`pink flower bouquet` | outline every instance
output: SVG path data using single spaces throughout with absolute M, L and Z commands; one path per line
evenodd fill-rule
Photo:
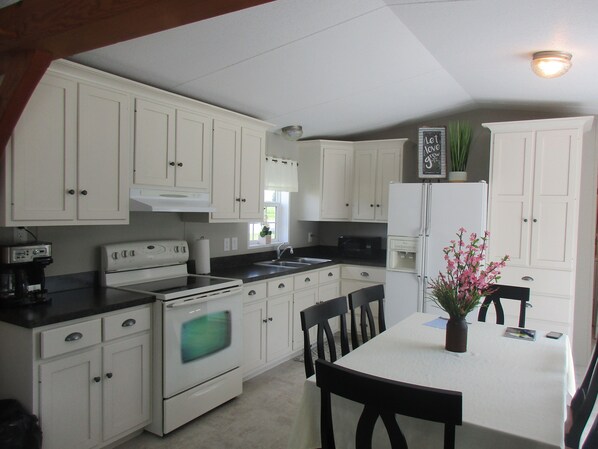
M 489 234 L 487 230 L 482 237 L 478 237 L 476 233 L 471 233 L 468 244 L 462 238 L 467 231 L 461 227 L 457 233 L 458 240 L 452 240 L 449 247 L 444 248 L 444 258 L 447 263 L 446 273 L 440 273 L 437 279 L 430 282 L 429 286 L 432 290 L 430 297 L 436 304 L 453 318 L 463 318 L 479 304 L 481 299 L 492 292 L 492 284 L 500 278 L 500 271 L 505 265 L 508 259 L 506 255 L 499 261 L 485 264 L 485 259 Z

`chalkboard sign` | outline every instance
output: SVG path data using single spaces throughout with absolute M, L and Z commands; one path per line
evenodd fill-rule
M 418 134 L 418 165 L 420 178 L 446 178 L 446 127 L 420 127 Z

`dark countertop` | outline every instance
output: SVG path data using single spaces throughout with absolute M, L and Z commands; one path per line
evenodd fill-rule
M 58 276 L 48 279 L 47 286 L 52 292 L 48 295 L 53 299 L 48 303 L 25 307 L 0 308 L 0 320 L 25 328 L 34 328 L 86 317 L 154 302 L 154 296 L 138 293 L 128 292 L 112 288 L 98 287 L 97 272 Z M 254 265 L 254 262 L 275 259 L 277 254 L 273 251 L 215 258 L 211 262 L 212 270 L 211 275 L 239 279 L 246 283 L 284 276 L 290 276 L 307 271 L 324 268 L 342 263 L 347 264 L 381 267 L 385 266 L 385 253 L 376 259 L 358 259 L 341 257 L 336 251 L 336 247 L 316 246 L 318 247 L 297 248 L 293 257 L 312 257 L 330 259 L 330 262 L 312 265 L 292 270 Z M 194 272 L 191 265 L 190 272 Z
M 144 294 L 128 292 L 111 288 L 97 287 L 87 287 L 58 292 L 50 293 L 52 300 L 48 303 L 25 307 L 0 308 L 0 320 L 8 323 L 27 328 L 33 328 L 67 321 L 154 302 L 156 298 Z
M 339 264 L 348 264 L 379 267 L 386 267 L 386 256 L 384 252 L 379 258 L 373 259 L 368 259 L 348 258 L 340 256 L 337 252 L 335 247 L 318 247 L 297 248 L 292 257 L 286 252 L 282 259 L 293 257 L 310 257 L 330 259 L 330 262 L 311 265 L 302 268 L 288 269 L 255 265 L 254 262 L 264 260 L 275 259 L 277 255 L 273 252 L 252 254 L 219 258 L 212 260 L 212 271 L 210 275 L 240 279 L 245 283 L 253 282 L 283 276 L 291 276 L 302 272 L 326 268 L 326 267 Z

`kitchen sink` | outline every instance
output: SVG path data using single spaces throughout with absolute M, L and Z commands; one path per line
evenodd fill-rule
M 285 259 L 276 259 L 267 261 L 259 262 L 254 263 L 254 265 L 274 267 L 284 268 L 289 269 L 294 269 L 303 268 L 311 265 L 328 262 L 331 260 L 329 259 L 312 258 L 304 257 L 297 257 L 299 258 Z

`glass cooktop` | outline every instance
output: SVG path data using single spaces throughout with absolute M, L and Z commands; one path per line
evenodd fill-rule
M 233 279 L 208 276 L 194 275 L 187 275 L 164 279 L 133 284 L 122 286 L 122 288 L 140 292 L 153 294 L 160 299 L 172 299 L 195 294 L 205 293 L 225 288 L 233 287 L 241 284 L 241 282 Z

